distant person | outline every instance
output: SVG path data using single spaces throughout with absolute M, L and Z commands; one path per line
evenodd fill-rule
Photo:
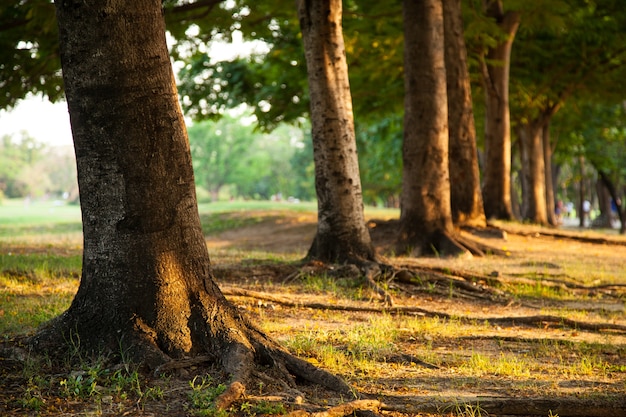
M 617 201 L 616 201 L 612 199 L 611 202 L 611 222 L 616 222 L 619 220 L 618 205 L 622 206 L 621 205 L 621 201 L 618 197 Z
M 588 200 L 584 200 L 583 203 L 583 218 L 584 222 L 586 222 L 590 220 L 590 216 L 591 204 Z
M 565 207 L 563 201 L 559 200 L 558 201 L 555 206 L 555 215 L 557 224 L 562 224 L 563 222 L 563 216 L 565 209 Z

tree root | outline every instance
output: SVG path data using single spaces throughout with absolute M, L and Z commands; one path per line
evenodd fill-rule
M 491 225 L 494 227 L 504 231 L 507 233 L 521 236 L 557 238 L 559 239 L 570 240 L 585 243 L 598 244 L 605 245 L 626 246 L 626 240 L 620 239 L 613 239 L 604 237 L 586 236 L 582 236 L 578 234 L 550 230 L 543 228 L 536 231 L 520 231 L 500 226 Z
M 350 402 L 335 406 L 323 411 L 315 412 L 308 412 L 304 410 L 297 410 L 287 414 L 287 417 L 340 417 L 352 415 L 361 411 L 365 411 L 365 410 L 377 412 L 379 411 L 382 405 L 380 401 L 374 400 L 357 400 Z
M 626 415 L 626 401 L 622 399 L 616 399 L 612 401 L 574 398 L 538 398 L 534 397 L 522 398 L 500 397 L 480 397 L 437 399 L 429 397 L 408 399 L 389 398 L 381 404 L 380 411 L 386 411 L 414 415 L 418 413 L 473 415 L 542 416 L 553 415 L 563 417 L 605 417 Z
M 178 360 L 171 360 L 163 364 L 156 367 L 154 371 L 154 375 L 155 377 L 159 375 L 179 369 L 182 369 L 198 365 L 207 362 L 211 362 L 215 359 L 211 356 L 201 355 L 194 357 L 190 358 L 186 358 Z
M 340 311 L 379 313 L 395 315 L 412 314 L 428 317 L 437 317 L 451 320 L 452 315 L 442 312 L 438 312 L 410 306 L 405 307 L 399 306 L 384 308 L 369 306 L 362 306 L 334 305 L 330 304 L 297 302 L 265 293 L 229 287 L 224 287 L 222 291 L 224 295 L 248 297 L 270 301 L 283 305 L 293 307 Z M 557 316 L 545 315 L 536 315 L 534 316 L 506 317 L 454 317 L 461 320 L 471 322 L 476 321 L 488 323 L 494 325 L 540 325 L 546 327 L 551 325 L 560 326 L 565 326 L 576 329 L 596 332 L 605 331 L 612 331 L 626 334 L 626 326 L 612 323 L 595 323 L 583 322 Z
M 353 389 L 339 377 L 315 366 L 310 363 L 291 354 L 279 345 L 271 340 L 249 323 L 245 322 L 244 330 L 250 346 L 239 344 L 232 345 L 226 356 L 222 361 L 225 371 L 231 373 L 231 382 L 227 388 L 216 400 L 216 407 L 221 410 L 225 410 L 244 395 L 247 385 L 253 377 L 260 375 L 255 369 L 256 364 L 261 365 L 270 364 L 281 375 L 277 380 L 283 389 L 295 390 L 296 378 L 318 385 L 343 395 L 355 397 Z M 267 382 L 267 378 L 262 378 L 263 382 Z

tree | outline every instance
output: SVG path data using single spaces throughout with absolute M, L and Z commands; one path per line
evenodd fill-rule
M 454 224 L 485 227 L 486 223 L 481 193 L 473 110 L 470 81 L 467 60 L 467 53 L 463 33 L 463 26 L 460 0 L 443 0 L 446 79 L 448 102 L 449 156 L 451 213 Z
M 511 165 L 511 138 L 509 100 L 509 79 L 510 57 L 513 41 L 520 22 L 520 14 L 515 11 L 505 11 L 501 0 L 484 0 L 485 7 L 487 16 L 495 20 L 502 32 L 502 39 L 489 48 L 481 61 L 484 88 L 486 97 L 485 143 L 484 181 L 482 190 L 484 208 L 486 217 L 507 220 L 512 219 L 510 175 Z
M 318 204 L 318 222 L 317 233 L 306 257 L 332 263 L 375 261 L 375 254 L 364 219 L 361 184 L 359 170 L 347 64 L 342 31 L 342 0 L 329 0 L 311 1 L 299 0 L 297 4 L 306 58 L 310 97 L 313 150 L 315 165 L 315 181 Z
M 401 207 L 398 243 L 398 250 L 402 253 L 409 252 L 417 256 L 427 253 L 457 254 L 465 251 L 454 239 L 450 203 L 450 187 L 448 157 L 448 116 L 444 54 L 443 8 L 441 0 L 431 0 L 420 2 L 405 0 L 403 4 L 403 12 L 405 36 L 405 105 Z
M 11 198 L 41 195 L 49 191 L 45 186 L 49 182 L 47 176 L 40 168 L 36 168 L 45 156 L 45 146 L 39 143 L 34 139 L 23 134 L 21 138 L 16 140 L 7 135 L 0 138 L 0 196 L 4 195 Z
M 617 102 L 623 98 L 624 90 L 621 83 L 615 81 L 624 77 L 626 50 L 624 46 L 625 37 L 622 30 L 626 17 L 621 6 L 613 2 L 592 2 L 575 6 L 555 1 L 549 13 L 545 12 L 540 24 L 529 19 L 529 23 L 521 28 L 516 41 L 517 47 L 512 59 L 511 90 L 515 105 L 513 109 L 517 123 L 522 150 L 524 179 L 522 213 L 525 219 L 538 223 L 555 223 L 553 216 L 554 200 L 551 181 L 552 149 L 549 128 L 555 115 L 570 100 L 590 102 Z
M 79 289 L 68 310 L 39 331 L 31 340 L 33 347 L 51 352 L 65 347 L 68 340 L 80 341 L 80 347 L 91 352 L 107 348 L 119 353 L 120 346 L 135 360 L 153 369 L 176 359 L 206 355 L 232 376 L 231 385 L 218 401 L 218 406 L 225 406 L 241 395 L 255 363 L 273 366 L 310 381 L 319 381 L 328 376 L 339 390 L 348 390 L 347 384 L 291 355 L 253 326 L 224 298 L 213 279 L 211 264 L 199 220 L 190 151 L 166 45 L 165 30 L 160 0 L 83 2 L 59 0 L 56 4 L 59 27 L 63 74 L 76 152 L 84 236 L 83 268 Z M 283 371 L 286 380 L 292 379 Z

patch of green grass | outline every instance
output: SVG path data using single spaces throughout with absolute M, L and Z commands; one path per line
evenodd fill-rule
M 524 377 L 529 377 L 531 373 L 535 368 L 535 364 L 532 359 L 525 356 L 505 353 L 501 352 L 498 357 L 489 356 L 478 352 L 474 352 L 466 363 L 460 367 L 467 374 L 477 376 L 488 374 L 499 376 L 513 377 L 517 378 Z
M 352 300 L 359 300 L 365 298 L 365 290 L 363 280 L 359 279 L 343 278 L 332 277 L 325 274 L 303 274 L 301 282 L 304 291 L 316 293 L 329 293 L 338 298 Z
M 227 387 L 223 384 L 216 384 L 210 375 L 205 375 L 200 377 L 196 376 L 189 384 L 191 391 L 188 396 L 190 401 L 189 407 L 193 415 L 208 417 L 225 417 L 229 414 L 224 410 L 218 410 L 215 404 L 217 397 L 225 391 Z
M 247 416 L 266 415 L 279 415 L 286 414 L 287 411 L 282 403 L 273 403 L 266 401 L 261 401 L 255 404 L 247 402 L 242 403 L 239 408 L 243 415 Z
M 558 286 L 544 285 L 541 281 L 541 279 L 537 279 L 534 284 L 527 284 L 519 283 L 513 286 L 509 286 L 508 290 L 512 296 L 528 299 L 542 299 L 563 300 L 572 299 L 572 293 Z
M 60 314 L 68 308 L 75 292 L 58 294 L 34 295 L 17 295 L 0 288 L 0 333 L 6 337 L 13 335 L 21 335 L 31 333 L 41 325 Z
M 81 267 L 81 256 L 57 256 L 46 254 L 0 254 L 0 333 L 6 336 L 30 333 L 45 322 L 62 313 L 69 306 L 78 286 L 78 278 Z
M 21 254 L 9 252 L 7 253 L 0 253 L 0 275 L 5 276 L 6 275 L 34 282 L 40 282 L 49 279 L 64 276 L 68 276 L 79 277 L 82 266 L 82 258 L 80 255 L 62 256 L 45 253 L 37 253 Z
M 253 225 L 269 219 L 265 216 L 256 216 L 242 215 L 236 212 L 211 212 L 209 213 L 201 213 L 200 218 L 203 232 L 208 235 L 220 233 L 226 231 Z

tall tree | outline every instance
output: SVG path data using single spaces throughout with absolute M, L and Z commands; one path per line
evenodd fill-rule
M 443 0 L 445 56 L 446 79 L 448 102 L 450 194 L 452 218 L 454 223 L 458 225 L 485 226 L 486 222 L 481 193 L 473 109 L 470 81 L 467 60 L 467 52 L 463 34 L 463 26 L 460 0 Z
M 317 0 L 313 1 L 299 0 L 297 4 L 306 58 L 310 97 L 313 150 L 315 165 L 315 181 L 318 204 L 318 223 L 316 235 L 307 256 L 326 262 L 353 262 L 374 261 L 376 257 L 364 218 L 361 186 L 347 64 L 342 29 L 342 0 Z
M 94 351 L 110 348 L 115 352 L 121 347 L 135 360 L 153 369 L 183 356 L 208 355 L 232 376 L 231 384 L 217 403 L 222 406 L 241 395 L 256 362 L 287 370 L 307 380 L 321 381 L 320 376 L 328 374 L 291 355 L 253 326 L 224 298 L 213 279 L 209 256 L 199 220 L 190 151 L 166 45 L 164 23 L 160 0 L 86 2 L 59 0 L 56 4 L 59 27 L 63 74 L 76 152 L 84 236 L 83 268 L 79 289 L 69 308 L 31 339 L 32 346 L 53 352 L 66 346 L 67 340 L 79 339 L 81 348 Z M 348 390 L 346 384 L 334 377 L 330 377 L 340 390 Z
M 400 224 L 397 246 L 399 252 L 420 255 L 433 252 L 447 254 L 461 253 L 465 250 L 454 241 L 450 202 L 450 185 L 448 159 L 448 110 L 444 56 L 444 33 L 442 0 L 411 1 L 405 0 L 403 4 L 403 13 L 405 37 L 405 108 L 403 154 L 403 165 Z
M 502 39 L 494 46 L 489 48 L 482 60 L 482 72 L 486 98 L 485 119 L 485 154 L 482 191 L 485 214 L 487 218 L 512 219 L 510 174 L 511 166 L 511 137 L 509 99 L 509 75 L 511 50 L 514 38 L 520 22 L 520 16 L 518 12 L 512 11 L 504 11 L 502 0 L 483 0 L 487 16 L 495 20 L 502 32 Z
M 523 218 L 539 224 L 548 224 L 546 200 L 545 162 L 544 149 L 544 128 L 547 122 L 544 118 L 519 125 L 518 133 L 521 147 L 521 155 L 523 170 L 523 194 L 521 214 Z
M 577 101 L 617 103 L 624 97 L 623 83 L 615 82 L 626 75 L 626 50 L 623 45 L 626 39 L 622 29 L 626 21 L 626 15 L 619 4 L 612 2 L 594 2 L 576 7 L 556 1 L 541 26 L 531 21 L 520 29 L 516 43 L 516 52 L 513 56 L 511 71 L 511 93 L 514 98 L 513 112 L 521 133 L 520 138 L 524 151 L 525 191 L 523 195 L 523 218 L 538 223 L 555 223 L 551 218 L 554 204 L 548 185 L 551 176 L 550 152 L 553 146 L 550 142 L 549 127 L 553 118 L 567 102 L 573 99 Z

